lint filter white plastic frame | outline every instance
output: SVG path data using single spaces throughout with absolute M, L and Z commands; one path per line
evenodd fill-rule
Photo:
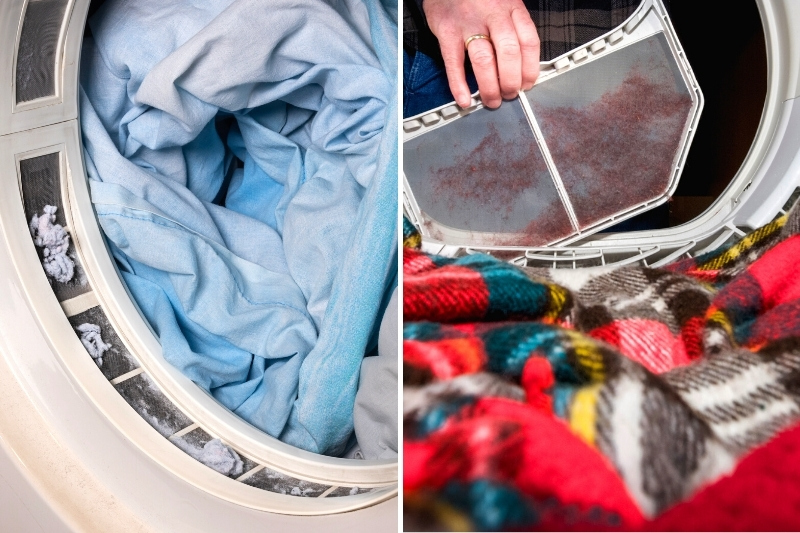
M 535 85 L 543 84 L 569 71 L 573 71 L 648 38 L 663 34 L 687 89 L 692 102 L 672 166 L 667 189 L 657 197 L 619 211 L 597 222 L 580 227 L 568 199 L 568 193 L 562 182 L 525 93 L 521 91 L 516 100 L 520 103 L 547 165 L 560 199 L 568 213 L 574 232 L 568 236 L 550 241 L 546 246 L 565 246 L 654 208 L 668 201 L 676 190 L 704 105 L 703 95 L 670 21 L 666 9 L 660 0 L 645 0 L 622 25 L 576 49 L 541 64 L 541 73 Z M 462 246 L 469 242 L 477 247 L 486 242 L 500 242 L 515 232 L 488 233 L 448 227 L 441 223 L 436 223 L 435 234 L 424 222 L 424 214 L 403 171 L 403 201 L 404 213 L 419 230 L 426 245 L 457 243 Z M 463 108 L 452 102 L 403 120 L 403 143 L 427 134 L 435 135 L 435 130 L 484 108 L 477 91 L 472 97 L 472 106 Z M 493 250 L 504 246 L 492 246 Z

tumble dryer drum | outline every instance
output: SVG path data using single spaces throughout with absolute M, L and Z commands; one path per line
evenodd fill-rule
M 422 235 L 453 245 L 537 246 L 573 240 L 662 204 L 674 191 L 703 106 L 702 94 L 659 0 L 638 10 L 621 28 L 545 65 L 535 87 L 494 111 L 478 105 L 463 111 L 450 104 L 405 121 L 404 168 L 408 206 L 421 225 Z
M 78 118 L 78 66 L 89 0 L 13 0 L 0 3 L 0 69 L 10 75 L 11 82 L 0 87 L 0 214 L 0 280 L 5 288 L 0 313 L 2 367 L 13 384 L 15 410 L 37 414 L 24 423 L 38 427 L 36 443 L 23 450 L 14 447 L 16 433 L 0 420 L 3 456 L 13 457 L 36 496 L 63 516 L 90 516 L 92 491 L 73 487 L 97 487 L 97 523 L 109 523 L 116 507 L 133 521 L 118 530 L 145 524 L 164 530 L 251 530 L 272 524 L 283 529 L 349 529 L 359 524 L 377 530 L 397 530 L 397 462 L 325 457 L 299 450 L 264 434 L 228 411 L 165 361 L 157 338 L 126 291 L 97 224 L 88 190 Z M 60 455 L 81 479 L 47 474 Z M 53 457 L 36 456 L 40 442 L 52 442 Z M 312 515 L 336 515 L 315 520 Z M 206 456 L 217 453 L 217 463 Z

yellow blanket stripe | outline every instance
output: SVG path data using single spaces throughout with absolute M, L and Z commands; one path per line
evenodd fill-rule
M 419 233 L 415 232 L 404 239 L 403 244 L 404 247 L 418 249 L 421 245 L 421 236 Z
M 784 226 L 788 217 L 784 215 L 771 223 L 758 229 L 744 237 L 740 242 L 733 246 L 724 253 L 704 264 L 699 266 L 697 270 L 717 270 L 732 262 L 760 241 L 769 236 Z
M 594 446 L 595 438 L 596 407 L 598 395 L 602 384 L 589 385 L 578 390 L 575 395 L 570 410 L 570 417 L 569 424 L 571 429 L 576 435 L 589 444 Z
M 603 363 L 602 355 L 597 350 L 593 341 L 588 340 L 579 334 L 571 335 L 571 341 L 573 344 L 573 351 L 576 357 L 576 360 L 581 370 L 585 371 L 592 382 L 602 382 L 605 377 L 605 369 Z
M 566 290 L 560 286 L 548 284 L 548 287 L 551 305 L 544 318 L 552 320 L 557 319 L 564 307 L 568 294 Z
M 435 511 L 442 523 L 446 525 L 449 530 L 455 532 L 466 532 L 474 530 L 474 526 L 467 516 L 458 510 L 444 503 L 437 503 L 435 506 Z
M 734 343 L 734 338 L 732 326 L 728 318 L 722 310 L 716 310 L 712 308 L 708 311 L 712 311 L 707 315 L 707 322 L 711 322 L 720 325 L 725 331 L 728 336 L 729 340 Z

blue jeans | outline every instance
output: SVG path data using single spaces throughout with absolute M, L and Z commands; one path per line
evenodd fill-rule
M 418 51 L 412 58 L 404 49 L 403 56 L 403 118 L 408 118 L 453 101 L 454 97 L 450 91 L 445 69 L 428 56 Z M 467 82 L 472 92 L 477 91 L 477 83 L 473 73 L 468 70 L 467 75 Z

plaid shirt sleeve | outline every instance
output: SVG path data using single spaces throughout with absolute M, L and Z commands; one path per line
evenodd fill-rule
M 541 61 L 548 61 L 601 35 L 622 24 L 640 4 L 642 0 L 525 0 L 525 4 L 537 28 L 541 43 Z M 437 39 L 432 34 L 427 26 L 422 9 L 423 0 L 409 0 L 404 2 L 404 48 L 412 54 L 418 50 L 441 62 Z

